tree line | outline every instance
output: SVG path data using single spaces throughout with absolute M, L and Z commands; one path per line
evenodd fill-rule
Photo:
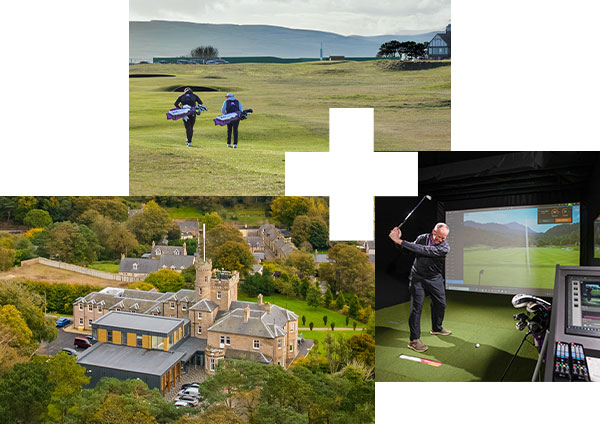
M 396 39 L 388 42 L 384 42 L 380 47 L 376 56 L 379 57 L 391 58 L 404 55 L 409 58 L 418 58 L 426 56 L 427 52 L 428 42 L 419 43 L 412 41 L 399 42 Z

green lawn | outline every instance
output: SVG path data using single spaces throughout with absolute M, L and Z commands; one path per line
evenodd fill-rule
M 257 226 L 263 224 L 266 220 L 265 209 L 263 208 L 238 204 L 231 208 L 222 208 L 216 211 L 223 218 L 225 222 L 237 225 Z M 182 206 L 178 207 L 167 207 L 166 209 L 169 215 L 173 219 L 193 219 L 202 217 L 205 214 L 200 210 L 191 206 Z
M 288 151 L 327 151 L 329 135 L 329 108 L 375 107 L 375 150 L 446 150 L 450 148 L 450 66 L 418 71 L 391 71 L 383 69 L 374 62 L 315 62 L 291 64 L 233 64 L 225 66 L 139 65 L 129 70 L 133 74 L 155 73 L 176 75 L 168 78 L 130 78 L 130 194 L 135 195 L 284 195 L 284 153 Z M 189 85 L 214 88 L 216 92 L 197 92 L 209 110 L 197 117 L 192 148 L 185 146 L 185 133 L 182 121 L 168 121 L 165 115 L 179 94 L 174 92 L 175 88 Z M 253 108 L 255 113 L 240 124 L 239 149 L 226 149 L 226 128 L 214 125 L 213 118 L 218 115 L 227 92 L 234 92 L 245 108 Z
M 119 271 L 119 262 L 115 263 L 115 261 L 98 261 L 88 265 L 88 268 L 96 269 L 97 270 L 112 273 L 118 273 Z
M 559 247 L 529 247 L 529 267 L 526 266 L 526 248 L 488 248 L 480 246 L 464 249 L 464 279 L 466 284 L 478 284 L 480 271 L 484 271 L 481 275 L 480 285 L 503 285 L 517 287 L 531 287 L 552 289 L 554 285 L 555 270 L 556 264 L 565 265 L 579 265 L 579 246 Z
M 318 341 L 318 352 L 323 355 L 325 355 L 325 351 L 323 342 L 327 334 L 331 333 L 334 337 L 338 337 L 339 334 L 346 338 L 353 337 L 351 336 L 363 333 L 360 331 L 332 331 L 330 330 L 326 331 L 320 330 L 322 331 L 315 330 L 311 331 L 307 330 L 303 330 L 299 332 L 305 339 L 310 339 Z
M 308 305 L 305 301 L 277 294 L 270 296 L 264 296 L 263 300 L 287 309 L 291 310 L 299 316 L 299 327 L 308 327 L 310 322 L 314 322 L 314 328 L 325 327 L 322 316 L 327 315 L 328 319 L 327 324 L 328 328 L 331 322 L 335 322 L 336 327 L 346 327 L 345 322 L 345 316 L 333 311 L 326 309 L 322 307 L 314 308 Z M 250 298 L 240 291 L 237 298 L 241 301 L 251 301 L 256 302 L 257 298 Z M 355 321 L 360 329 L 364 324 L 350 318 L 348 327 L 352 328 L 352 322 Z M 306 324 L 303 326 L 301 319 L 303 315 L 306 317 Z

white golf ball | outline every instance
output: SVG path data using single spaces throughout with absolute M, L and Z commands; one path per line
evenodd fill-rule
M 481 347 L 480 346 L 480 344 L 478 343 L 474 346 L 477 348 Z

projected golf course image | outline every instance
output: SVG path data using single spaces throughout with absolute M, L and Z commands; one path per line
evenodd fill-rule
M 482 286 L 498 286 L 546 289 L 553 289 L 556 265 L 579 265 L 580 250 L 579 245 L 580 234 L 579 213 L 579 205 L 573 207 L 573 223 L 555 224 L 538 224 L 537 207 L 495 211 L 464 213 L 463 258 L 463 272 L 464 284 Z
M 322 61 L 299 63 L 247 63 L 216 65 L 144 64 L 130 66 L 130 194 L 135 195 L 179 195 L 192 193 L 200 195 L 284 195 L 285 151 L 329 151 L 329 108 L 375 108 L 375 150 L 441 150 L 450 148 L 450 61 L 425 62 L 421 70 L 397 70 L 394 65 L 400 61 L 384 59 L 366 61 Z M 183 122 L 167 120 L 165 116 L 184 87 L 192 87 L 208 109 L 196 118 L 192 147 L 187 147 Z M 220 115 L 226 93 L 233 93 L 245 109 L 253 109 L 254 113 L 239 124 L 239 144 L 236 150 L 226 148 L 227 127 L 215 126 L 213 118 Z M 311 173 L 319 172 L 318 168 L 306 170 Z M 159 74 L 163 77 L 139 77 Z

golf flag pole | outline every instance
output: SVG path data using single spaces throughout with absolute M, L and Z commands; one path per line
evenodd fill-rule
M 205 252 L 206 245 L 205 228 L 205 224 L 204 222 L 202 227 L 203 239 L 203 262 L 206 262 L 205 257 L 206 257 Z

